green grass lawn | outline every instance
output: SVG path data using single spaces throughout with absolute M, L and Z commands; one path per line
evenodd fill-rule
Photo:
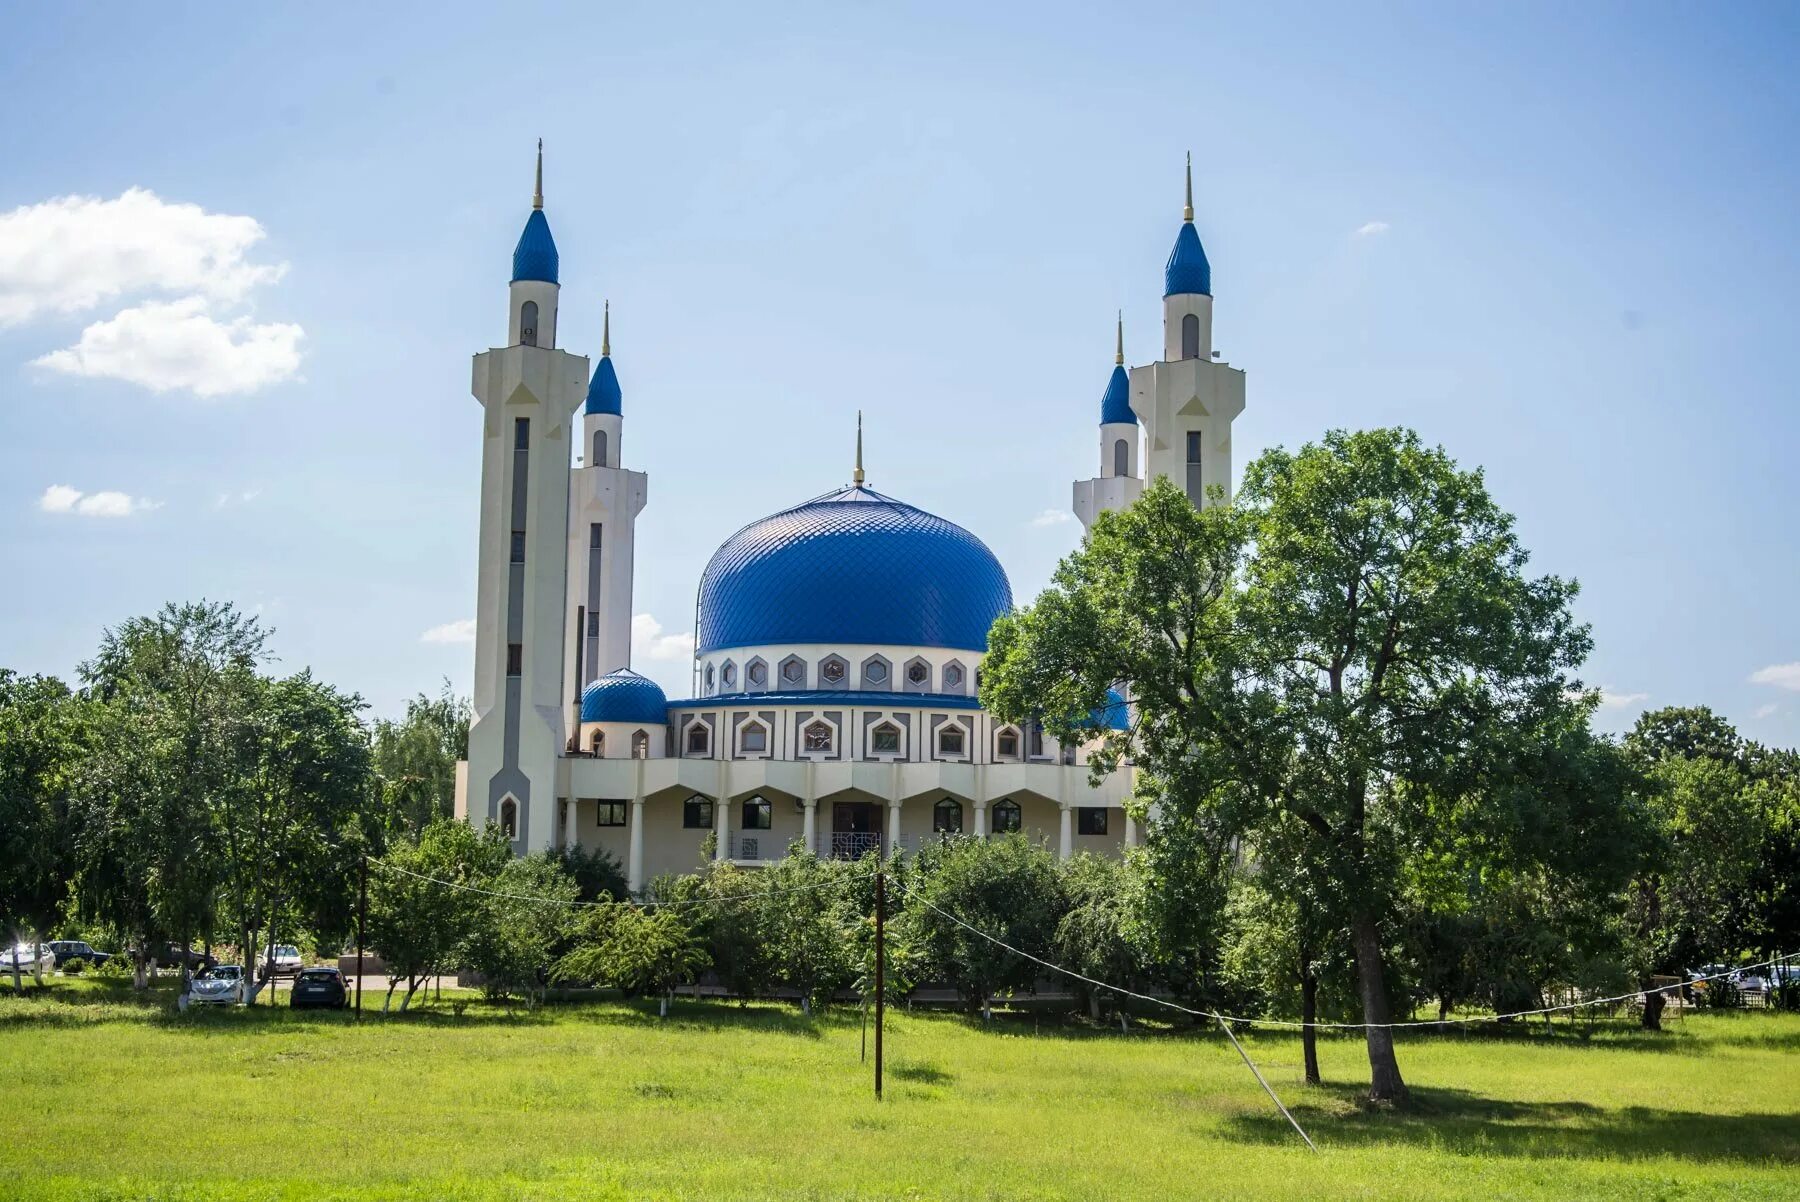
M 1359 1042 L 1334 1038 L 1321 1045 L 1324 1088 L 1301 1085 L 1298 1039 L 1271 1033 L 1244 1042 L 1321 1149 L 1316 1156 L 1299 1143 L 1221 1036 L 1186 1030 L 1091 1030 L 1017 1016 L 987 1026 L 956 1015 L 896 1013 L 889 1024 L 887 1100 L 873 1101 L 854 1011 L 808 1021 L 787 1006 L 681 1001 L 667 1021 L 646 1004 L 562 1005 L 530 1016 L 458 997 L 398 1020 L 260 1009 L 173 1015 L 166 989 L 147 1001 L 112 983 L 58 980 L 44 995 L 0 996 L 0 1197 L 107 1199 L 983 1198 L 987 1199 L 1800 1197 L 1800 1016 L 1762 1013 L 1690 1016 L 1659 1037 L 1607 1026 L 1586 1042 L 1567 1032 L 1405 1037 L 1400 1059 L 1418 1102 L 1406 1112 L 1369 1111 L 1357 1103 L 1365 1062 Z

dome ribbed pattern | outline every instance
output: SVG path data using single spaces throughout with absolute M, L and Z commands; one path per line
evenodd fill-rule
M 1011 587 L 999 562 L 979 539 L 953 523 L 866 488 L 854 487 L 822 496 L 750 524 L 729 538 L 712 557 L 700 582 L 697 652 L 772 644 L 866 644 L 943 647 L 983 653 L 992 621 L 1012 608 Z
M 587 415 L 605 414 L 622 415 L 622 392 L 610 356 L 602 356 L 595 370 L 587 393 L 585 411 Z
M 1103 708 L 1092 711 L 1090 715 L 1091 724 L 1100 728 L 1117 731 L 1129 730 L 1131 725 L 1128 704 L 1122 695 L 1115 690 L 1108 689 L 1108 704 Z
M 1114 368 L 1102 399 L 1101 424 L 1122 423 L 1137 424 L 1138 419 L 1129 402 L 1129 384 L 1127 370 L 1120 364 Z
M 583 689 L 581 703 L 581 722 L 615 722 L 661 724 L 666 723 L 668 703 L 663 689 L 653 681 L 628 669 L 621 669 L 598 678 Z
M 1193 223 L 1189 221 L 1182 225 L 1165 270 L 1165 296 L 1192 294 L 1212 295 L 1210 265 Z
M 534 209 L 529 217 L 513 254 L 512 282 L 531 281 L 558 283 L 559 257 L 547 220 L 542 210 Z

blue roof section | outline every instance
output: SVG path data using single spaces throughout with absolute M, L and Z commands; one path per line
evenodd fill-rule
M 666 724 L 668 704 L 664 690 L 653 681 L 628 669 L 620 669 L 594 680 L 582 692 L 580 721 L 585 722 L 616 722 L 654 724 Z
M 1138 419 L 1129 402 L 1129 384 L 1127 370 L 1121 365 L 1114 368 L 1102 398 L 1100 424 L 1125 423 L 1137 424 Z
M 1210 266 L 1192 220 L 1183 223 L 1165 270 L 1165 297 L 1186 294 L 1212 295 Z
M 701 579 L 698 602 L 697 652 L 775 644 L 866 644 L 939 647 L 982 652 L 993 620 L 1012 609 L 1011 586 L 998 560 L 980 540 L 956 524 L 859 485 L 827 494 L 754 522 L 735 533 L 715 552 Z
M 1099 728 L 1116 731 L 1130 730 L 1131 724 L 1128 704 L 1122 695 L 1112 688 L 1107 692 L 1108 704 L 1103 708 L 1090 711 L 1090 723 Z
M 622 392 L 609 355 L 602 355 L 596 367 L 586 397 L 585 413 L 589 415 L 601 414 L 622 415 Z
M 734 693 L 670 702 L 669 709 L 735 707 L 802 706 L 808 708 L 835 706 L 867 708 L 981 709 L 978 697 L 950 694 L 911 693 L 841 690 L 777 690 L 751 693 Z
M 529 217 L 513 254 L 512 282 L 536 281 L 558 284 L 559 256 L 546 217 L 541 209 L 534 209 Z

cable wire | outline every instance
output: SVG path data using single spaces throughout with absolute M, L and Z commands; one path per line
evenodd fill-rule
M 395 873 L 452 889 L 503 899 L 520 901 L 547 906 L 590 907 L 617 905 L 632 905 L 641 908 L 677 908 L 734 902 L 791 894 L 840 886 L 857 878 L 852 873 L 839 878 L 789 888 L 765 890 L 717 897 L 702 897 L 689 899 L 632 901 L 564 899 L 496 890 L 465 883 L 446 880 L 373 859 L 371 865 L 382 871 Z

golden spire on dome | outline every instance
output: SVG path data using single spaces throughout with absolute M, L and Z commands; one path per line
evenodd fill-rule
M 537 141 L 537 152 L 536 173 L 533 204 L 534 210 L 543 210 L 543 141 L 540 137 Z
M 1124 365 L 1122 322 L 1122 309 L 1118 312 L 1116 343 L 1115 364 L 1120 366 Z
M 860 409 L 857 414 L 857 424 L 855 462 L 853 473 L 853 484 L 857 487 L 861 487 L 865 479 L 865 474 L 863 466 L 863 445 L 862 414 Z
M 603 358 L 610 356 L 610 300 L 604 301 L 603 332 L 601 354 Z
M 1191 159 L 1191 152 L 1188 152 L 1187 157 L 1185 202 L 1183 218 L 1184 222 L 1193 222 L 1194 216 Z

